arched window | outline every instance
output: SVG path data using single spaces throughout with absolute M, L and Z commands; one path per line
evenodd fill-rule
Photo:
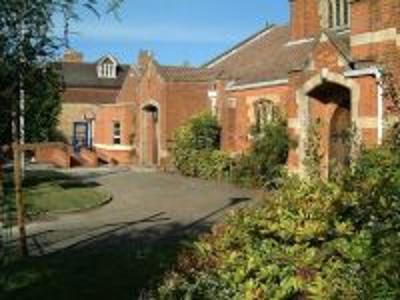
M 334 26 L 334 20 L 335 16 L 334 11 L 334 7 L 332 1 L 328 1 L 328 24 L 329 28 L 333 28 Z
M 349 25 L 349 18 L 350 18 L 349 14 L 350 10 L 349 9 L 349 5 L 348 0 L 343 0 L 343 21 L 346 27 L 347 26 Z
M 350 14 L 349 0 L 327 0 L 328 2 L 326 15 L 327 13 L 327 24 L 330 29 L 346 29 L 349 25 L 349 12 Z
M 274 121 L 276 117 L 276 108 L 273 102 L 269 100 L 265 99 L 260 99 L 254 103 L 255 131 L 260 133 L 262 129 L 265 124 Z
M 335 0 L 336 4 L 335 2 L 336 19 L 336 27 L 340 27 L 342 22 L 341 8 L 342 0 Z

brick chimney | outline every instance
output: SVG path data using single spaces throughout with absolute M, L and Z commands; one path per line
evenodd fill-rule
M 72 63 L 81 63 L 83 60 L 83 55 L 80 53 L 72 49 L 69 48 L 65 50 L 63 57 L 63 62 Z

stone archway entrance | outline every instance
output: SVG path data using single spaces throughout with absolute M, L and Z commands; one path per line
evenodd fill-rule
M 306 156 L 307 145 L 309 141 L 309 127 L 313 122 L 318 123 L 318 131 L 320 138 L 321 174 L 327 178 L 338 165 L 347 165 L 350 161 L 351 150 L 351 145 L 348 137 L 351 131 L 353 122 L 357 129 L 358 118 L 359 88 L 353 81 L 345 79 L 342 75 L 326 72 L 323 72 L 307 82 L 297 93 L 300 142 L 299 143 L 299 157 L 301 161 L 301 167 L 300 172 L 304 174 L 305 170 L 304 163 Z
M 160 142 L 159 114 L 159 108 L 157 104 L 148 104 L 143 106 L 141 112 L 141 151 L 141 164 L 145 166 L 151 167 L 158 166 L 159 162 Z

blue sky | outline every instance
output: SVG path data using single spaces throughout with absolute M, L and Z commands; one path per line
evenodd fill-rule
M 81 11 L 82 21 L 74 24 L 70 30 L 77 33 L 71 39 L 71 46 L 84 54 L 85 60 L 94 61 L 103 54 L 108 53 L 115 55 L 122 63 L 132 63 L 135 59 L 139 49 L 147 49 L 152 51 L 161 64 L 181 64 L 186 61 L 193 65 L 199 65 L 224 51 L 238 42 L 264 27 L 266 22 L 270 23 L 279 24 L 287 22 L 288 8 L 288 0 L 160 0 L 125 0 L 117 19 L 111 15 L 98 18 L 89 12 Z

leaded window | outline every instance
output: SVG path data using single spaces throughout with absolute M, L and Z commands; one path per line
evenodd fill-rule
M 327 24 L 330 29 L 335 29 L 335 30 L 348 28 L 350 19 L 350 7 L 349 0 L 325 0 L 328 1 L 326 15 L 327 13 Z

